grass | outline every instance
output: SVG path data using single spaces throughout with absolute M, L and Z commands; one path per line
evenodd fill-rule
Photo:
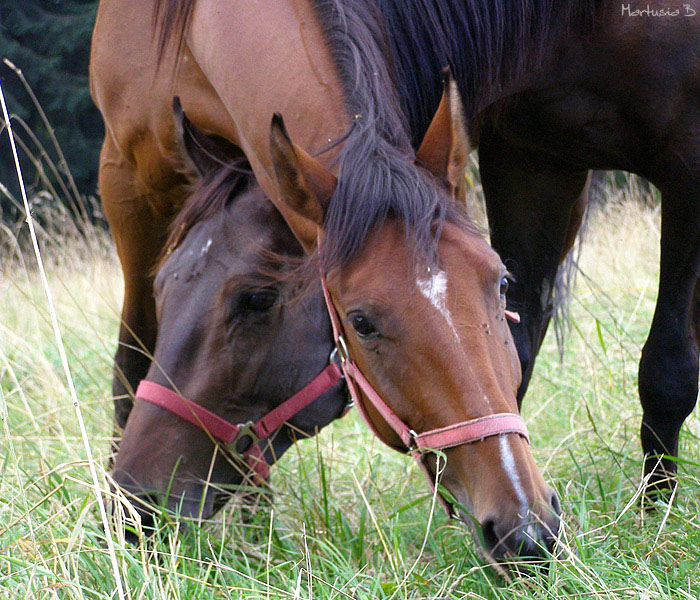
M 183 531 L 174 530 L 139 548 L 125 544 L 119 528 L 114 529 L 120 576 L 130 599 L 424 598 L 436 599 L 523 598 L 700 598 L 700 424 L 697 411 L 688 420 L 681 437 L 680 487 L 671 504 L 660 504 L 652 514 L 639 511 L 637 504 L 642 469 L 638 435 L 641 412 L 636 390 L 637 361 L 653 314 L 657 278 L 659 211 L 645 204 L 621 197 L 594 215 L 579 264 L 578 286 L 571 302 L 571 326 L 561 362 L 552 335 L 541 352 L 523 412 L 532 434 L 534 457 L 561 497 L 564 514 L 564 551 L 548 571 L 506 582 L 481 561 L 467 532 L 436 509 L 431 519 L 429 490 L 412 461 L 381 446 L 354 413 L 290 450 L 273 470 L 273 508 L 245 526 L 233 502 L 211 522 Z M 115 583 L 71 397 L 63 375 L 41 283 L 30 258 L 5 232 L 0 279 L 0 418 L 0 598 L 91 599 L 114 597 Z M 54 232 L 42 237 L 43 250 L 69 362 L 105 493 L 109 476 L 105 469 L 112 428 L 110 382 L 121 290 L 120 272 L 106 235 L 95 229 L 87 242 L 75 235 L 67 241 Z

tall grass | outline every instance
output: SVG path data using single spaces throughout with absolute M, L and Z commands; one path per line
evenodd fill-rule
M 464 529 L 436 512 L 423 553 L 431 497 L 421 476 L 409 460 L 382 447 L 353 414 L 312 439 L 298 443 L 273 470 L 274 501 L 270 511 L 253 524 L 242 526 L 236 505 L 227 506 L 214 521 L 134 549 L 117 539 L 120 566 L 130 598 L 511 598 L 589 597 L 598 598 L 699 598 L 698 551 L 700 540 L 700 427 L 697 412 L 689 419 L 681 438 L 680 488 L 671 505 L 661 505 L 654 513 L 642 513 L 635 502 L 642 476 L 638 432 L 641 414 L 636 389 L 637 358 L 652 316 L 655 293 L 659 221 L 658 210 L 629 202 L 609 205 L 595 214 L 581 259 L 578 287 L 571 303 L 572 325 L 562 363 L 552 342 L 545 343 L 525 406 L 536 459 L 563 499 L 565 551 L 548 572 L 506 583 L 482 563 Z M 79 434 L 51 330 L 41 284 L 35 271 L 5 257 L 0 284 L 0 376 L 5 433 L 0 471 L 0 598 L 110 598 L 114 587 Z M 68 254 L 45 245 L 49 276 L 93 450 L 101 464 L 106 464 L 112 423 L 109 384 L 121 289 L 119 270 L 113 258 L 91 254 L 77 244 Z
M 700 423 L 696 410 L 682 431 L 678 494 L 651 513 L 638 510 L 642 467 L 638 436 L 641 413 L 636 388 L 637 362 L 653 313 L 658 273 L 659 212 L 653 201 L 638 202 L 645 188 L 607 183 L 607 192 L 615 199 L 592 215 L 587 242 L 580 257 L 578 283 L 571 304 L 572 325 L 561 362 L 553 339 L 545 341 L 523 412 L 531 432 L 536 460 L 562 499 L 564 517 L 563 550 L 548 570 L 505 581 L 482 561 L 465 529 L 437 511 L 430 520 L 431 496 L 413 462 L 382 447 L 354 413 L 290 450 L 274 469 L 272 480 L 275 496 L 272 507 L 244 526 L 234 501 L 211 521 L 185 530 L 173 522 L 149 543 L 136 547 L 125 544 L 120 527 L 114 526 L 119 569 L 129 599 L 409 598 L 413 599 L 544 598 L 700 598 Z M 25 245 L 16 242 L 17 231 L 5 230 L 0 278 L 0 437 L 0 598 L 90 599 L 115 598 L 115 585 L 78 426 L 51 327 L 43 286 Z M 92 450 L 105 478 L 112 426 L 111 363 L 117 331 L 122 281 L 107 234 L 94 228 L 64 235 L 49 227 L 39 240 Z M 124 512 L 118 499 L 112 499 L 117 518 Z M 478 193 L 471 199 L 478 213 Z

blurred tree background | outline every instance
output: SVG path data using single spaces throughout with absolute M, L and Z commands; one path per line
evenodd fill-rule
M 22 71 L 45 113 L 64 154 L 81 195 L 94 196 L 97 192 L 97 170 L 99 150 L 104 131 L 101 116 L 90 98 L 88 80 L 88 68 L 91 33 L 97 9 L 98 0 L 0 0 L 0 75 L 10 114 L 16 115 L 12 122 L 18 142 L 41 161 L 39 169 L 20 147 L 24 177 L 30 195 L 49 203 L 56 201 L 53 194 L 40 194 L 47 189 L 46 179 L 64 202 L 68 202 L 57 179 L 37 143 L 42 145 L 69 189 L 69 183 L 39 112 L 17 74 L 1 61 L 6 57 Z M 7 136 L 4 130 L 0 140 L 0 181 L 14 198 L 19 199 L 16 175 Z M 22 214 L 0 186 L 2 220 L 16 221 Z M 88 203 L 90 212 L 94 212 L 96 203 Z

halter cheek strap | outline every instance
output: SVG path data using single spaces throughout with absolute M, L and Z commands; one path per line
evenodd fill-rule
M 256 476 L 258 484 L 269 477 L 269 467 L 260 444 L 282 425 L 301 411 L 340 381 L 343 375 L 336 362 L 332 362 L 310 382 L 295 394 L 255 422 L 251 421 L 234 425 L 196 403 L 159 384 L 144 379 L 140 382 L 136 392 L 136 398 L 146 401 L 172 413 L 201 429 L 220 442 L 232 455 L 240 455 Z M 237 449 L 238 445 L 247 438 L 250 444 L 241 454 Z
M 417 461 L 421 469 L 426 476 L 433 490 L 435 489 L 435 476 L 431 473 L 426 460 L 427 453 L 432 450 L 442 450 L 462 445 L 480 442 L 489 437 L 505 434 L 518 434 L 529 442 L 529 435 L 523 419 L 515 413 L 498 413 L 419 433 L 412 430 L 386 403 L 366 378 L 349 355 L 342 324 L 327 287 L 325 277 L 322 277 L 322 287 L 342 368 L 350 394 L 364 420 L 381 441 L 393 448 L 402 450 L 387 442 L 370 419 L 364 404 L 366 398 L 401 440 L 407 450 Z M 453 516 L 452 506 L 439 493 L 437 496 L 449 516 Z M 513 320 L 507 311 L 506 317 Z

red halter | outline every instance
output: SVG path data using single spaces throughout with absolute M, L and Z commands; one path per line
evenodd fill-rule
M 301 390 L 257 421 L 234 425 L 192 401 L 163 386 L 143 379 L 137 388 L 136 397 L 173 413 L 206 432 L 219 441 L 233 454 L 239 454 L 236 445 L 246 437 L 250 439 L 250 446 L 240 454 L 252 471 L 261 479 L 269 477 L 269 466 L 258 443 L 268 438 L 275 430 L 332 387 L 344 376 L 352 399 L 371 430 L 388 445 L 369 418 L 359 392 L 359 388 L 401 440 L 418 463 L 434 490 L 435 482 L 425 460 L 426 450 L 440 450 L 481 441 L 492 436 L 504 434 L 518 434 L 530 442 L 526 426 L 520 415 L 512 413 L 498 413 L 417 434 L 407 426 L 382 399 L 363 375 L 349 355 L 339 315 L 331 299 L 324 276 L 322 280 L 322 288 L 332 327 L 336 346 L 329 365 Z M 438 498 L 448 514 L 452 516 L 451 506 L 439 493 Z M 517 313 L 505 312 L 508 320 L 519 321 Z M 340 368 L 332 359 L 336 351 L 340 361 Z
M 456 446 L 478 442 L 492 436 L 504 434 L 518 434 L 529 442 L 529 436 L 525 423 L 519 415 L 512 413 L 499 413 L 482 417 L 421 433 L 417 433 L 408 427 L 383 400 L 359 369 L 349 355 L 342 324 L 327 287 L 324 276 L 321 280 L 325 300 L 341 365 L 351 397 L 365 421 L 380 440 L 391 447 L 382 437 L 370 419 L 358 390 L 360 389 L 386 422 L 405 444 L 407 450 L 416 460 L 434 490 L 436 484 L 425 460 L 427 450 L 442 450 Z M 437 496 L 449 516 L 453 516 L 451 504 L 439 494 Z M 506 311 L 506 318 L 519 322 L 518 314 Z
M 144 379 L 140 382 L 136 392 L 136 398 L 149 402 L 178 416 L 206 432 L 212 437 L 220 441 L 231 454 L 238 455 L 237 444 L 247 437 L 251 444 L 240 455 L 258 478 L 264 480 L 269 476 L 269 468 L 259 443 L 267 438 L 283 424 L 336 384 L 343 376 L 337 364 L 332 362 L 310 382 L 295 394 L 257 421 L 234 425 L 192 401 L 161 385 Z

